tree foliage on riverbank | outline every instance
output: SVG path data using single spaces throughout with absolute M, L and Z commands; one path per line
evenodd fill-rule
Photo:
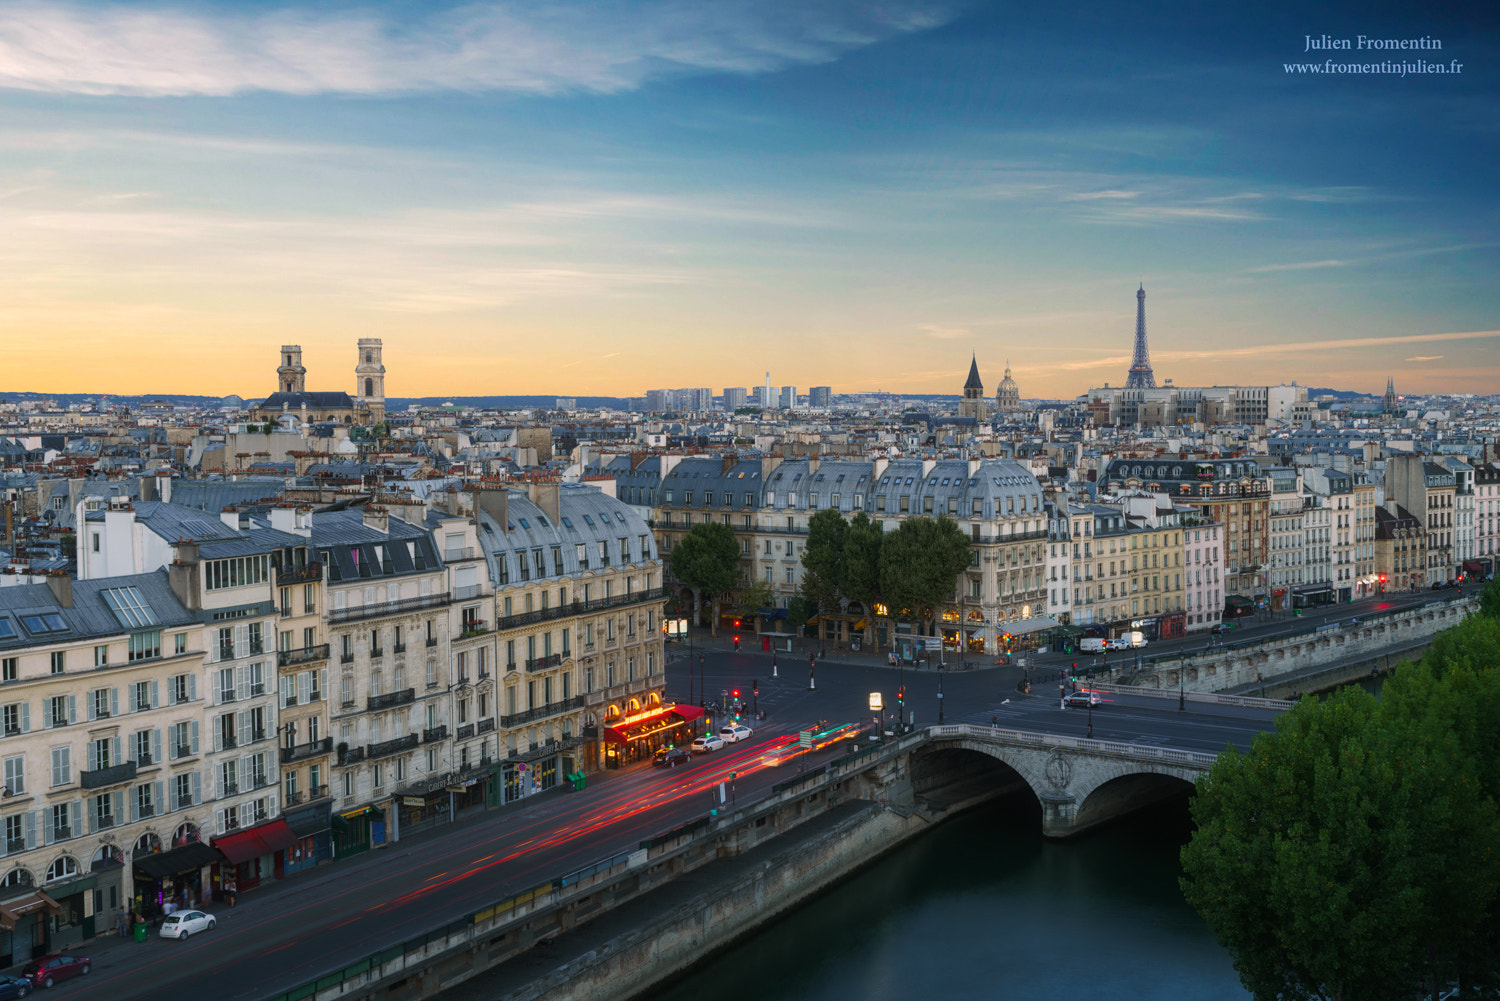
M 1434 984 L 1461 983 L 1471 997 L 1495 997 L 1500 993 L 1500 593 L 1492 584 L 1479 613 L 1437 636 L 1420 663 L 1402 665 L 1384 684 L 1380 700 L 1353 686 L 1324 700 L 1306 698 L 1242 754 L 1230 748 L 1199 783 L 1192 809 L 1197 831 L 1182 852 L 1182 890 L 1230 953 L 1244 985 L 1259 999 L 1337 998 L 1343 1001 L 1407 997 Z

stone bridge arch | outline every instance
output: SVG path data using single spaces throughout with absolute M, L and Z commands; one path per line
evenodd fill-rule
M 988 779 L 1002 783 L 1000 792 L 1024 784 L 1041 804 L 1043 835 L 1055 838 L 1070 837 L 1122 815 L 1191 790 L 1197 776 L 1207 770 L 1208 762 L 1168 760 L 1153 755 L 1148 747 L 1137 757 L 1128 746 L 1090 742 L 1090 747 L 971 735 L 941 737 L 913 752 L 911 767 L 913 791 L 920 799 L 937 796 L 944 805 L 957 801 L 954 791 L 971 792 L 975 782 Z M 986 758 L 998 764 L 986 766 L 977 762 Z

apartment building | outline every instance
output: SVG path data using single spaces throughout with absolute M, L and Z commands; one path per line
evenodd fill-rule
M 1304 485 L 1301 473 L 1291 466 L 1268 469 L 1271 488 L 1269 507 L 1269 548 L 1268 571 L 1272 610 L 1290 607 L 1293 594 L 1301 589 L 1306 582 L 1303 517 Z
M 1416 454 L 1388 458 L 1385 471 L 1385 496 L 1422 520 L 1427 531 L 1426 550 L 1427 566 L 1426 585 L 1453 579 L 1455 575 L 1454 546 L 1456 476 L 1450 468 Z
M 1412 591 L 1424 588 L 1428 577 L 1428 558 L 1426 547 L 1429 536 L 1423 521 L 1393 501 L 1388 500 L 1385 505 L 1376 508 L 1376 574 L 1382 588 L 1393 591 Z
M 334 852 L 339 856 L 385 842 L 390 834 L 392 800 L 403 789 L 428 777 L 429 756 L 419 751 L 433 705 L 432 719 L 440 725 L 448 722 L 453 680 L 450 670 L 450 575 L 427 528 L 392 517 L 384 508 L 373 505 L 360 510 L 314 513 L 310 541 L 324 569 L 328 603 L 326 622 L 330 646 L 330 671 L 337 679 L 336 695 L 330 690 L 330 734 L 334 741 L 332 780 Z M 433 734 L 440 751 L 448 736 Z M 442 810 L 445 797 L 433 806 Z
M 11 965 L 92 937 L 132 903 L 148 905 L 185 885 L 200 895 L 210 879 L 208 864 L 221 856 L 198 840 L 213 832 L 213 806 L 205 802 L 207 769 L 198 738 L 205 695 L 198 688 L 204 657 L 200 616 L 179 599 L 163 572 L 75 581 L 60 575 L 40 584 L 0 588 L 0 753 L 5 785 L 0 817 L 5 832 L 0 897 L 9 920 L 0 925 L 0 964 Z

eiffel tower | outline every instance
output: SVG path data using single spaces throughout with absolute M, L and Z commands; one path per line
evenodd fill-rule
M 1136 329 L 1132 362 L 1128 372 L 1125 388 L 1130 389 L 1156 388 L 1148 351 L 1145 317 L 1145 292 L 1142 284 L 1137 293 L 1138 304 Z

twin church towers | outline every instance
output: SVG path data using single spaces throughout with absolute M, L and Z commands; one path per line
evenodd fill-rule
M 302 363 L 301 345 L 283 345 L 280 350 L 280 364 L 277 370 L 277 390 L 254 411 L 259 418 L 274 420 L 286 413 L 308 422 L 327 421 L 349 424 L 374 424 L 383 421 L 385 408 L 384 376 L 385 368 L 382 362 L 382 341 L 378 338 L 359 338 L 357 345 L 357 358 L 355 370 L 355 391 L 353 395 L 341 392 L 309 392 L 306 388 L 306 370 Z

